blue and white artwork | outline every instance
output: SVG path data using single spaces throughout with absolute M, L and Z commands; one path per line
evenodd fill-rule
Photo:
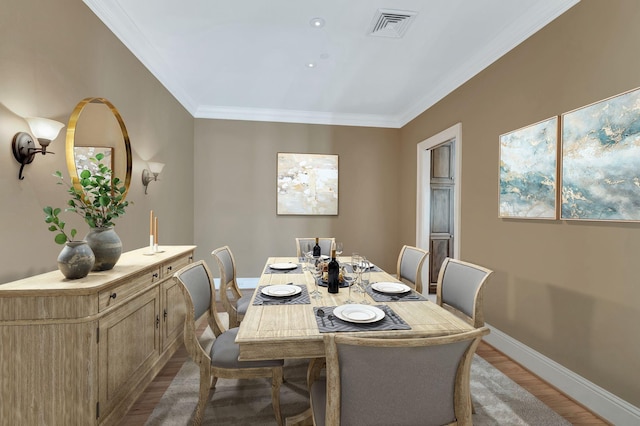
M 640 90 L 635 90 L 568 113 L 563 115 L 562 139 L 562 196 L 561 219 L 602 220 L 615 221 L 640 220 Z
M 499 208 L 499 216 L 505 218 L 521 218 L 556 219 L 556 193 L 558 116 L 500 136 Z

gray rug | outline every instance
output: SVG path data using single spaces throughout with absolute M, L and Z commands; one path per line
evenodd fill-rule
M 476 412 L 472 418 L 475 425 L 571 425 L 567 421 L 557 414 L 536 398 L 481 358 L 476 355 L 472 363 L 471 382 L 472 393 Z M 203 425 L 276 425 L 271 405 L 270 388 L 270 379 L 241 380 L 219 379 L 210 401 L 205 411 Z M 178 373 L 149 418 L 146 425 L 181 426 L 189 424 L 197 401 L 199 378 L 198 369 L 193 362 L 187 361 Z M 308 407 L 308 395 L 306 387 L 306 362 L 302 360 L 292 360 L 285 363 L 285 382 L 281 389 L 281 408 L 283 417 L 291 416 L 301 412 Z M 203 335 L 203 339 L 210 340 L 214 337 L 208 328 Z

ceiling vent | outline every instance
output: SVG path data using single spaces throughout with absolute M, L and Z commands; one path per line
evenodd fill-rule
M 373 19 L 369 32 L 369 36 L 374 36 L 394 38 L 402 38 L 408 29 L 415 16 L 416 16 L 418 12 L 384 9 L 378 9 Z

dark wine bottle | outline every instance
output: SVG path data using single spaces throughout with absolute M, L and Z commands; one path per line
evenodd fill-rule
M 335 249 L 332 249 L 331 254 L 331 260 L 328 265 L 328 285 L 327 285 L 329 293 L 339 293 L 339 264 L 337 260 L 336 261 L 336 256 Z
M 315 258 L 319 258 L 321 255 L 321 249 L 319 245 L 319 239 L 317 236 L 315 239 L 315 245 L 313 248 L 313 257 Z

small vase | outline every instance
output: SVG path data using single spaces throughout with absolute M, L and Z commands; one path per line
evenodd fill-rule
M 112 226 L 106 228 L 91 228 L 85 239 L 93 251 L 95 256 L 95 263 L 92 271 L 100 271 L 109 270 L 113 268 L 117 262 L 122 252 L 122 242 Z
M 93 267 L 95 262 L 95 257 L 92 250 L 86 241 L 70 241 L 67 242 L 57 258 L 58 268 L 67 279 L 78 279 L 86 277 Z

